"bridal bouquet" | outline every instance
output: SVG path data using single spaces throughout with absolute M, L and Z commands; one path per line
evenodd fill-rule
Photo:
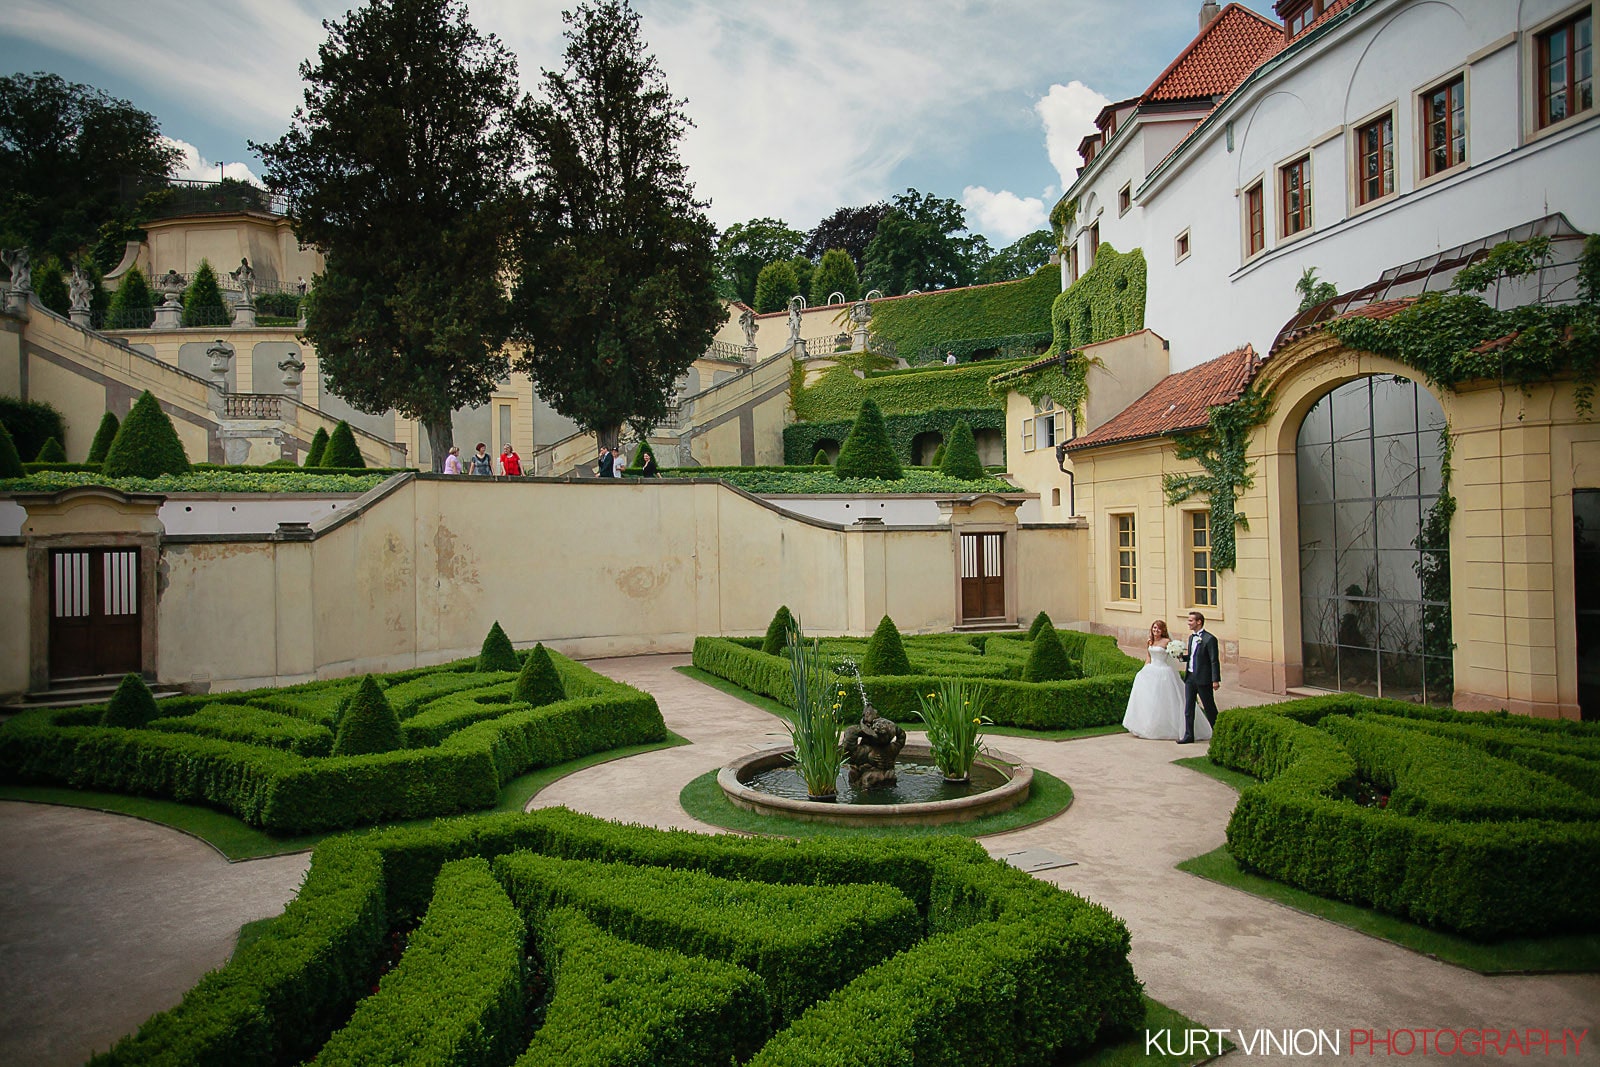
M 1174 639 L 1169 642 L 1166 648 L 1167 653 L 1177 667 L 1181 669 L 1187 665 L 1187 645 L 1185 641 Z

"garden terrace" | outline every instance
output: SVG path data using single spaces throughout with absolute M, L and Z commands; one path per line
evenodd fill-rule
M 666 730 L 654 697 L 551 653 L 568 698 L 535 708 L 514 698 L 515 672 L 480 672 L 475 659 L 376 678 L 400 721 L 401 748 L 364 755 L 330 756 L 340 716 L 360 680 L 346 679 L 214 696 L 180 696 L 159 704 L 160 717 L 139 729 L 99 725 L 104 705 L 26 712 L 0 727 L 0 778 L 8 782 L 63 783 L 78 788 L 158 797 L 220 809 L 272 834 L 289 835 L 334 830 L 384 821 L 444 815 L 493 807 L 505 783 L 529 770 L 620 747 L 666 739 Z
M 1228 847 L 1241 867 L 1312 892 L 1481 939 L 1591 931 L 1600 928 L 1600 892 L 1592 874 L 1600 865 L 1600 725 L 1452 711 L 1400 702 L 1339 695 L 1229 711 L 1219 718 L 1210 749 L 1212 761 L 1262 779 L 1244 790 L 1228 825 Z
M 305 885 L 281 918 L 182 999 L 92 1062 L 99 1064 L 347 1062 L 389 1060 L 399 1049 L 455 1041 L 471 1062 L 506 1062 L 521 1048 L 520 1064 L 602 1065 L 626 1049 L 652 1064 L 879 1065 L 919 1062 L 1044 1064 L 1130 1030 L 1144 1016 L 1124 925 L 1106 910 L 989 858 L 977 844 L 954 838 L 801 842 L 699 835 L 618 825 L 559 809 L 468 818 L 336 838 L 317 847 Z M 383 952 L 421 917 L 398 964 L 380 980 Z M 414 1020 L 432 1017 L 446 1003 L 449 1023 L 439 1034 L 417 1032 Z M 524 982 L 523 958 L 530 958 L 540 980 Z
M 1050 730 L 1114 725 L 1121 722 L 1139 661 L 1122 653 L 1112 637 L 1066 630 L 1057 631 L 1071 664 L 1069 678 L 1053 681 L 1022 681 L 1024 669 L 1032 644 L 1025 637 L 993 634 L 946 634 L 903 637 L 912 673 L 903 675 L 866 675 L 862 680 L 869 699 L 881 715 L 902 723 L 919 723 L 920 698 L 943 678 L 954 676 L 982 679 L 985 683 L 984 713 L 995 725 Z M 761 652 L 762 639 L 698 637 L 694 644 L 693 666 L 787 705 L 794 699 L 786 657 Z M 836 662 L 845 656 L 862 663 L 868 643 L 866 639 L 822 638 L 823 655 Z M 841 714 L 851 718 L 860 714 L 860 698 L 853 685 L 847 685 Z

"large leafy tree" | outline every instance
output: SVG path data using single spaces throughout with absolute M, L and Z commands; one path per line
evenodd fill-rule
M 916 289 L 925 291 L 974 284 L 979 267 L 990 256 L 987 240 L 980 235 L 966 235 L 965 209 L 958 202 L 911 190 L 896 196 L 865 253 L 864 284 L 892 295 Z
M 719 237 L 717 248 L 717 268 L 724 295 L 754 307 L 757 280 L 762 269 L 779 260 L 791 260 L 798 253 L 807 236 L 779 219 L 762 217 L 733 225 Z
M 890 204 L 881 202 L 859 207 L 841 207 L 825 218 L 806 236 L 803 250 L 810 258 L 818 260 L 830 249 L 841 249 L 848 253 L 858 272 L 864 267 L 866 248 L 875 236 L 880 222 L 890 209 Z
M 300 70 L 308 86 L 288 132 L 275 143 L 251 146 L 265 159 L 267 183 L 288 195 L 292 222 L 300 241 L 323 249 L 326 264 L 306 301 L 304 335 L 315 344 L 330 390 L 364 412 L 398 411 L 426 428 L 436 468 L 452 445 L 451 412 L 460 407 L 482 405 L 510 367 L 502 348 L 511 326 L 507 286 L 510 220 L 517 195 L 513 176 L 526 162 L 515 58 L 496 38 L 474 29 L 461 0 L 370 0 L 338 21 L 324 23 L 329 38 Z
M 1051 255 L 1057 251 L 1058 245 L 1052 232 L 1048 229 L 1041 229 L 1025 235 L 996 253 L 978 270 L 977 281 L 981 283 L 1010 281 L 1027 277 L 1049 262 Z
M 527 127 L 536 162 L 529 182 L 528 213 L 520 234 L 521 272 L 514 295 L 517 333 L 529 346 L 516 365 L 532 377 L 539 394 L 557 410 L 613 447 L 625 422 L 642 431 L 665 417 L 674 382 L 708 346 L 726 314 L 717 292 L 714 228 L 694 194 L 676 147 L 689 123 L 681 101 L 671 97 L 664 74 L 641 40 L 638 15 L 622 0 L 597 0 L 567 14 L 565 70 L 543 73 L 544 98 L 533 106 Z
M 84 249 L 94 249 L 101 270 L 111 269 L 120 257 L 135 211 L 122 197 L 123 179 L 154 175 L 166 179 L 182 155 L 179 149 L 163 140 L 154 116 L 88 85 L 67 82 L 56 74 L 18 74 L 0 78 L 0 246 L 29 246 L 36 263 L 52 254 L 64 262 Z

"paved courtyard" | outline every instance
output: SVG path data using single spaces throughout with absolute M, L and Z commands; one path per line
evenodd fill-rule
M 1205 749 L 1115 735 L 1063 743 L 1006 737 L 996 745 L 1071 783 L 1076 800 L 1068 811 L 1046 823 L 982 840 L 992 855 L 1043 847 L 1073 862 L 1038 876 L 1102 903 L 1126 921 L 1132 933 L 1134 967 L 1151 995 L 1207 1026 L 1249 1031 L 1440 1028 L 1583 1030 L 1600 1017 L 1600 975 L 1485 978 L 1177 871 L 1173 864 L 1221 845 L 1235 792 L 1171 761 Z M 177 832 L 120 816 L 27 804 L 0 804 L 0 971 L 9 979 L 0 1006 L 0 1064 L 78 1064 L 155 1011 L 173 1004 L 200 975 L 224 962 L 240 924 L 278 912 L 296 890 L 308 859 L 303 855 L 228 864 L 207 846 Z M 675 799 L 685 783 L 737 755 L 786 740 L 780 721 L 672 670 L 689 659 L 679 654 L 591 662 L 598 671 L 654 693 L 670 728 L 694 743 L 593 767 L 555 783 L 536 798 L 535 805 L 562 805 L 608 818 L 663 827 L 712 830 L 683 813 Z M 1224 686 L 1223 707 L 1276 699 Z M 1319 1057 L 1236 1056 L 1241 1062 L 1310 1064 Z M 1565 1062 L 1600 1062 L 1598 1035 Z

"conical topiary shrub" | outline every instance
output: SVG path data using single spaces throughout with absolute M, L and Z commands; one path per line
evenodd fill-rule
M 1036 616 L 1029 628 L 1027 635 L 1028 641 L 1034 641 L 1044 629 L 1054 629 L 1053 622 L 1046 612 L 1041 611 Z
M 0 422 L 0 478 L 17 478 L 24 477 L 26 473 L 11 434 L 4 425 Z
M 791 612 L 784 604 L 775 613 L 767 629 L 761 648 L 762 653 L 773 655 L 784 655 L 786 647 L 786 633 L 796 627 Z
M 182 326 L 187 327 L 198 327 L 224 325 L 229 324 L 230 316 L 223 298 L 215 272 L 207 259 L 202 259 L 182 297 Z
M 901 466 L 890 443 L 880 409 L 871 397 L 864 398 L 856 419 L 840 451 L 835 467 L 835 472 L 839 478 L 874 478 L 886 480 L 897 480 L 903 477 Z
M 813 465 L 818 466 L 830 466 L 831 464 L 827 452 L 823 449 L 819 449 L 813 458 Z
M 1048 626 L 1041 629 L 1038 637 L 1034 640 L 1024 667 L 1023 681 L 1034 682 L 1068 680 L 1074 678 L 1076 674 L 1053 626 Z
M 101 421 L 91 444 L 87 460 L 90 464 L 103 462 L 120 427 L 119 419 L 112 412 L 106 411 Z
M 936 448 L 933 454 L 929 465 L 937 470 L 942 469 L 946 448 L 945 443 L 941 442 Z
M 101 725 L 111 727 L 136 728 L 142 727 L 160 715 L 154 696 L 138 673 L 128 673 L 122 680 L 102 716 Z
M 101 473 L 109 477 L 156 477 L 162 474 L 181 474 L 189 471 L 190 464 L 172 423 L 153 395 L 147 389 L 137 400 L 119 429 L 105 458 Z
M 365 676 L 341 716 L 332 752 L 333 756 L 352 756 L 392 751 L 401 747 L 401 735 L 398 717 L 371 674 Z
M 61 443 L 56 437 L 50 437 L 45 442 L 35 459 L 35 462 L 44 463 L 67 463 L 67 456 Z
M 536 707 L 566 699 L 564 686 L 549 654 L 542 644 L 538 643 L 528 654 L 516 681 L 512 697 Z
M 899 631 L 889 616 L 884 615 L 869 642 L 860 670 L 864 676 L 905 675 L 912 673 L 911 666 Z
M 135 264 L 125 273 L 110 301 L 107 318 L 107 329 L 147 329 L 152 325 L 154 317 L 154 299 L 144 273 Z
M 325 428 L 319 427 L 316 431 L 310 443 L 304 463 L 307 468 L 321 466 L 322 458 L 326 452 L 329 440 L 329 435 Z
M 55 256 L 49 256 L 35 266 L 32 272 L 32 282 L 35 299 L 46 308 L 64 317 L 69 314 L 71 301 L 69 290 L 63 276 L 63 268 L 61 263 Z
M 517 671 L 521 666 L 511 642 L 497 621 L 492 625 L 482 645 L 478 659 L 478 670 L 482 672 Z
M 967 480 L 981 479 L 985 473 L 977 451 L 974 435 L 970 425 L 964 418 L 956 422 L 944 446 L 944 454 L 939 465 L 940 471 L 947 476 Z
M 319 466 L 326 468 L 337 468 L 352 469 L 365 467 L 365 462 L 356 443 L 351 429 L 347 422 L 341 420 L 330 436 Z

